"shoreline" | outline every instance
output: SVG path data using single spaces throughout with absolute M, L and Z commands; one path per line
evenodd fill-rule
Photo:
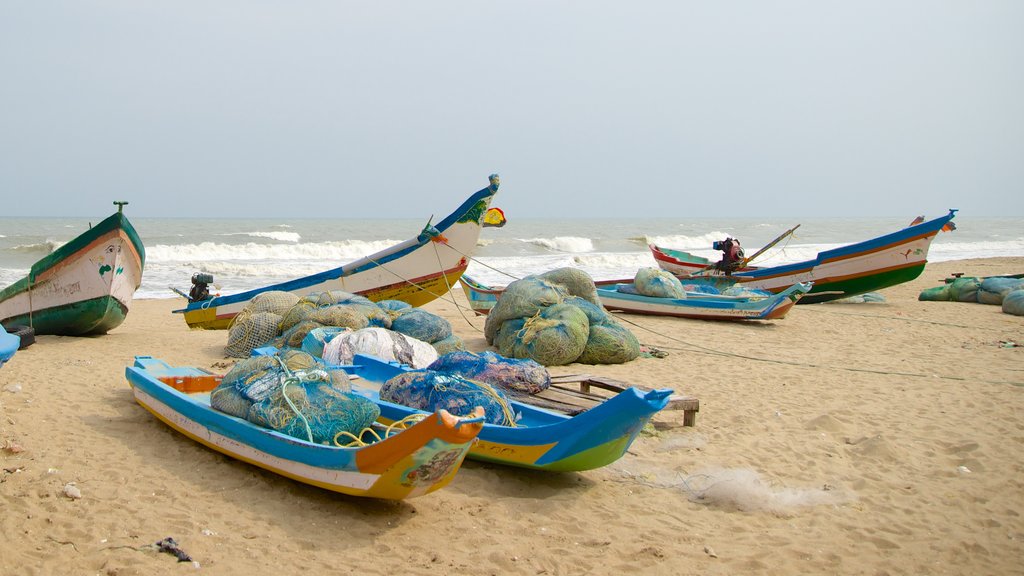
M 539 473 L 468 461 L 449 487 L 424 497 L 396 503 L 346 497 L 295 482 L 215 453 L 168 428 L 132 400 L 123 372 L 137 353 L 223 372 L 233 362 L 222 355 L 228 332 L 192 330 L 171 309 L 182 307 L 180 298 L 136 299 L 125 323 L 103 337 L 41 337 L 0 369 L 0 447 L 1 535 L 5 541 L 0 573 L 164 574 L 179 569 L 173 557 L 144 548 L 170 535 L 207 571 L 217 574 L 286 574 L 301 570 L 509 574 L 815 574 L 1024 574 L 1024 424 L 1018 419 L 1024 398 L 1024 351 L 1004 342 L 1024 343 L 1024 319 L 983 304 L 917 301 L 917 294 L 955 272 L 983 276 L 1024 271 L 1024 256 L 930 262 L 916 280 L 880 291 L 886 302 L 797 305 L 784 320 L 752 323 L 716 322 L 615 314 L 643 342 L 670 354 L 612 366 L 569 365 L 549 368 L 553 375 L 585 372 L 654 387 L 669 387 L 701 401 L 695 427 L 682 427 L 682 412 L 660 412 L 622 460 L 600 470 L 567 474 Z M 483 318 L 471 316 L 460 290 L 423 307 L 448 319 L 471 351 L 484 351 Z M 64 497 L 62 488 L 73 481 L 83 498 Z

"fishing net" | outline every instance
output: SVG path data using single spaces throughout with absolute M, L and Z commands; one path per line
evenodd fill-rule
M 504 394 L 483 382 L 474 381 L 452 374 L 444 374 L 430 370 L 416 370 L 402 373 L 386 381 L 379 390 L 381 400 L 430 412 L 443 408 L 455 416 L 465 416 L 471 413 L 477 405 L 483 407 L 485 412 L 485 421 L 492 424 L 511 426 L 517 420 Z
M 1018 289 L 1008 293 L 1004 298 L 1002 304 L 1002 312 L 1024 317 L 1024 289 Z
M 918 301 L 948 301 L 952 300 L 949 283 L 942 285 L 922 290 L 918 297 Z
M 996 277 L 989 277 L 981 281 L 977 294 L 977 299 L 979 303 L 994 305 L 1001 305 L 1006 295 L 1013 291 L 1024 287 L 1024 279 Z
M 548 388 L 551 382 L 550 374 L 545 367 L 532 360 L 507 358 L 489 351 L 476 354 L 466 351 L 457 351 L 440 356 L 437 361 L 428 366 L 429 370 L 445 373 L 455 374 L 471 380 L 487 383 L 502 391 L 518 394 L 536 394 Z
M 388 312 L 397 312 L 403 310 L 407 310 L 413 308 L 410 304 L 406 302 L 398 300 L 383 300 L 376 303 L 380 308 Z
M 416 339 L 429 343 L 433 343 L 452 336 L 452 327 L 448 320 L 421 309 L 413 308 L 398 315 L 392 320 L 391 329 Z
M 541 279 L 564 287 L 568 294 L 582 298 L 596 305 L 600 305 L 600 301 L 598 297 L 593 279 L 585 272 L 576 268 L 566 267 L 548 271 L 537 276 Z
M 680 299 L 685 298 L 686 294 L 681 283 L 678 278 L 666 271 L 658 268 L 645 267 L 638 270 L 634 279 L 634 286 L 639 294 L 650 297 Z
M 494 347 L 497 348 L 499 354 L 506 357 L 513 357 L 514 351 L 514 347 L 517 341 L 518 335 L 525 325 L 526 318 L 515 318 L 504 322 L 495 335 L 493 342 Z
M 256 312 L 243 315 L 237 315 L 228 330 L 228 339 L 225 349 L 225 354 L 230 357 L 239 358 L 247 358 L 253 349 L 267 344 L 277 337 L 281 316 L 270 312 Z
M 299 297 L 292 293 L 283 291 L 267 291 L 258 294 L 251 300 L 246 305 L 242 312 L 254 313 L 259 312 L 269 312 L 280 315 L 284 315 L 288 310 L 298 302 Z
M 750 298 L 767 297 L 772 295 L 772 293 L 768 291 L 757 289 L 747 287 L 741 284 L 736 284 L 720 291 L 721 295 L 728 296 Z
M 304 300 L 300 300 L 281 316 L 280 329 L 283 331 L 287 330 L 307 318 L 310 314 L 319 308 L 314 303 Z
M 613 323 L 605 323 L 590 326 L 588 339 L 581 355 L 575 361 L 585 364 L 618 364 L 628 362 L 640 356 L 640 344 L 634 334 L 619 324 Z
M 974 277 L 962 277 L 957 279 L 949 285 L 950 294 L 953 301 L 964 302 L 978 302 L 977 294 L 980 283 L 978 279 Z
M 315 329 L 324 327 L 319 323 L 308 319 L 300 322 L 286 331 L 278 338 L 274 341 L 274 345 L 279 348 L 301 348 L 304 339 L 309 332 Z
M 608 322 L 614 322 L 613 317 L 609 315 L 602 305 L 593 303 L 583 298 L 576 296 L 570 296 L 563 303 L 574 306 L 580 309 L 586 315 L 590 325 L 600 324 Z
M 346 304 L 332 305 L 316 309 L 309 313 L 305 320 L 311 320 L 325 326 L 342 327 L 346 327 L 355 330 L 361 329 L 369 326 L 369 320 L 367 316 L 360 307 Z
M 348 328 L 338 327 L 328 327 L 324 326 L 310 330 L 302 340 L 301 349 L 305 352 L 317 358 L 322 358 L 325 344 L 338 334 L 352 330 Z
M 453 352 L 465 350 L 465 342 L 458 336 L 452 333 L 452 335 L 436 342 L 431 343 L 431 346 L 435 348 L 439 355 L 443 355 Z
M 370 400 L 350 393 L 351 388 L 346 374 L 340 370 L 330 370 L 320 361 L 301 351 L 287 351 L 271 356 L 256 356 L 239 361 L 211 393 L 211 405 L 218 410 L 294 437 L 317 443 L 343 445 L 349 435 L 357 437 L 379 417 L 379 408 Z
M 486 318 L 484 331 L 487 342 L 492 344 L 495 334 L 504 322 L 511 319 L 532 317 L 542 309 L 555 304 L 561 303 L 569 295 L 566 288 L 535 276 L 530 276 L 513 282 L 508 285 Z
M 557 304 L 544 309 L 537 315 L 526 320 L 522 329 L 517 333 L 511 356 L 515 358 L 529 358 L 545 366 L 562 365 L 572 363 L 582 354 L 589 336 L 589 323 L 585 313 L 575 306 L 564 304 Z
M 438 353 L 431 345 L 397 332 L 377 327 L 371 327 L 356 331 L 338 334 L 324 345 L 323 360 L 331 365 L 351 364 L 355 353 L 360 353 L 372 356 L 388 361 L 395 361 L 416 368 L 423 368 L 437 359 Z

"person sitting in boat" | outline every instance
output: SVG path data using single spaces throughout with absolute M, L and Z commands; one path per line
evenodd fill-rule
M 728 275 L 742 267 L 745 255 L 739 240 L 730 237 L 723 241 L 717 241 L 713 242 L 713 248 L 723 252 L 723 256 L 721 260 L 714 265 L 714 268 Z

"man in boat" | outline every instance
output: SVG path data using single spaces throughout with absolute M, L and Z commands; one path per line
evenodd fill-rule
M 717 241 L 713 242 L 713 249 L 723 251 L 723 258 L 713 266 L 713 267 L 727 275 L 742 267 L 745 255 L 738 239 L 734 239 L 730 237 L 723 241 Z

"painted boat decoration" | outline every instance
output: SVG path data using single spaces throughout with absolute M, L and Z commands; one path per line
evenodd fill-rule
M 0 366 L 1 366 L 11 359 L 20 347 L 20 338 L 14 335 L 7 333 L 5 329 L 0 324 Z
M 709 320 L 767 320 L 782 319 L 802 297 L 812 289 L 812 283 L 798 283 L 777 294 L 751 297 L 688 293 L 687 297 L 682 299 L 651 297 L 636 293 L 632 288 L 633 284 L 618 284 L 613 287 L 598 287 L 597 292 L 603 306 L 609 310 L 622 311 L 632 313 Z
M 183 314 L 186 322 L 191 328 L 224 329 L 252 298 L 263 292 L 272 290 L 293 292 L 301 297 L 313 292 L 339 290 L 362 295 L 374 301 L 393 299 L 404 301 L 414 306 L 421 306 L 447 293 L 467 268 L 469 256 L 475 248 L 489 204 L 499 187 L 499 177 L 491 174 L 489 186 L 473 194 L 453 212 L 434 226 L 428 225 L 418 236 L 374 254 L 324 272 L 231 295 L 191 300 L 187 307 L 173 312 Z
M 603 306 L 608 309 L 640 314 L 659 315 L 711 320 L 762 320 L 781 319 L 812 287 L 812 283 L 798 283 L 777 294 L 770 296 L 734 296 L 689 292 L 686 299 L 655 298 L 627 292 L 632 284 L 631 280 L 604 280 L 595 282 L 598 296 Z M 489 287 L 463 274 L 460 283 L 471 308 L 477 315 L 487 315 L 494 306 L 505 287 Z M 723 289 L 729 281 L 709 278 L 707 284 Z M 706 282 L 702 278 L 699 283 Z
M 126 202 L 114 202 L 118 211 L 34 264 L 27 276 L 0 291 L 0 321 L 8 325 L 16 324 L 31 326 L 37 335 L 68 335 L 73 336 L 105 333 L 121 324 L 127 316 L 135 292 L 140 285 L 145 261 L 144 247 L 136 231 L 122 211 Z
M 910 281 L 918 277 L 924 269 L 930 244 L 940 230 L 954 229 L 952 222 L 957 210 L 951 209 L 947 215 L 929 221 L 917 223 L 895 232 L 865 241 L 821 252 L 812 260 L 764 268 L 750 267 L 733 273 L 730 277 L 750 287 L 778 293 L 797 283 L 813 281 L 814 285 L 809 293 L 800 300 L 800 304 L 823 302 L 871 292 Z M 682 278 L 701 272 L 707 274 L 712 261 L 688 253 L 651 244 L 650 249 L 656 261 L 661 268 Z
M 616 461 L 624 454 L 651 416 L 666 406 L 673 391 L 666 388 L 642 392 L 635 388 L 629 388 L 598 405 L 573 417 L 513 400 L 510 405 L 521 417 L 514 427 L 484 423 L 479 439 L 469 452 L 470 458 L 511 466 L 550 471 L 580 471 L 598 468 Z M 363 395 L 380 405 L 382 422 L 398 421 L 420 410 L 380 400 L 379 387 L 395 375 L 411 369 L 406 366 L 357 353 L 351 366 L 343 366 L 349 373 L 359 377 L 352 382 L 353 392 Z
M 134 366 L 126 367 L 126 376 L 137 402 L 169 426 L 201 444 L 232 457 L 298 481 L 349 495 L 386 499 L 404 499 L 422 495 L 444 487 L 452 480 L 481 429 L 483 417 L 482 408 L 469 418 L 457 418 L 444 411 L 429 415 L 417 424 L 377 442 L 361 447 L 338 447 L 313 443 L 277 432 L 213 409 L 210 404 L 210 392 L 219 384 L 221 377 L 193 367 L 172 367 L 163 361 L 146 356 L 136 356 Z

